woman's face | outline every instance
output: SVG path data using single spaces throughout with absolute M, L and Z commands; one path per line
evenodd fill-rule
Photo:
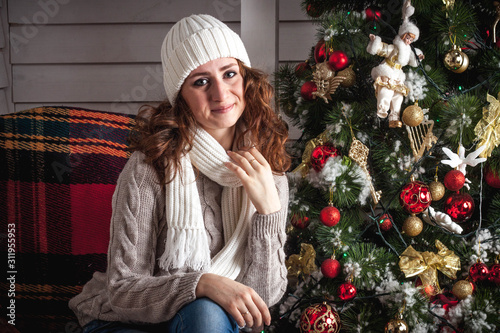
M 200 126 L 217 139 L 233 134 L 234 127 L 238 120 L 242 114 L 245 107 L 244 92 L 244 81 L 239 69 L 238 62 L 233 58 L 221 58 L 209 62 L 200 66 L 191 72 L 184 82 L 181 90 L 181 94 Z

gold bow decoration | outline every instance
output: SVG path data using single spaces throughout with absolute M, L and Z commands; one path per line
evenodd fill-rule
M 422 284 L 428 294 L 433 296 L 441 292 L 438 282 L 437 269 L 451 279 L 456 279 L 456 273 L 460 268 L 460 258 L 452 251 L 447 248 L 443 243 L 436 239 L 435 245 L 438 250 L 438 253 L 427 252 L 429 251 L 421 252 L 416 251 L 411 245 L 401 254 L 399 264 L 400 269 L 404 273 L 406 278 L 417 276 L 421 279 Z
M 292 254 L 285 262 L 288 271 L 288 275 L 291 276 L 309 275 L 310 274 L 318 269 L 315 263 L 316 253 L 313 246 L 306 243 L 302 243 L 301 246 L 300 254 Z
M 488 107 L 483 107 L 483 117 L 477 124 L 474 130 L 476 135 L 480 141 L 477 145 L 478 148 L 486 144 L 486 149 L 478 156 L 485 158 L 490 157 L 492 152 L 494 148 L 500 144 L 500 92 L 497 99 L 487 93 L 487 100 L 489 103 Z
M 302 156 L 302 161 L 300 165 L 295 168 L 292 173 L 301 172 L 302 177 L 305 178 L 309 172 L 309 168 L 311 160 L 311 156 L 314 149 L 318 146 L 322 145 L 328 141 L 328 131 L 325 131 L 317 137 L 307 142 Z

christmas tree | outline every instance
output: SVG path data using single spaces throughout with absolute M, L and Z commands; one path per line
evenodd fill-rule
M 303 133 L 289 148 L 295 159 L 294 171 L 289 173 L 290 195 L 287 258 L 289 292 L 275 309 L 277 319 L 269 330 L 280 332 L 500 332 L 500 190 L 500 60 L 500 4 L 495 1 L 398 0 L 358 1 L 307 0 L 302 3 L 303 10 L 318 26 L 317 40 L 299 41 L 311 45 L 310 57 L 301 63 L 284 65 L 274 74 L 279 107 Z

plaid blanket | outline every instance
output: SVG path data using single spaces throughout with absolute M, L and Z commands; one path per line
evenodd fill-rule
M 78 327 L 76 319 L 67 304 L 70 298 L 81 291 L 82 286 L 91 278 L 94 271 L 105 271 L 111 212 L 111 200 L 117 178 L 128 158 L 127 139 L 133 120 L 132 116 L 70 107 L 43 107 L 0 116 L 0 213 L 2 256 L 7 262 L 7 280 L 0 281 L 2 314 L 19 332 L 58 332 L 73 331 Z

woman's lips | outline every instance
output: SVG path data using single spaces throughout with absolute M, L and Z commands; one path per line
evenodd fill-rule
M 221 113 L 226 113 L 230 111 L 231 111 L 234 106 L 234 104 L 231 104 L 231 105 L 219 107 L 211 110 L 212 112 Z

